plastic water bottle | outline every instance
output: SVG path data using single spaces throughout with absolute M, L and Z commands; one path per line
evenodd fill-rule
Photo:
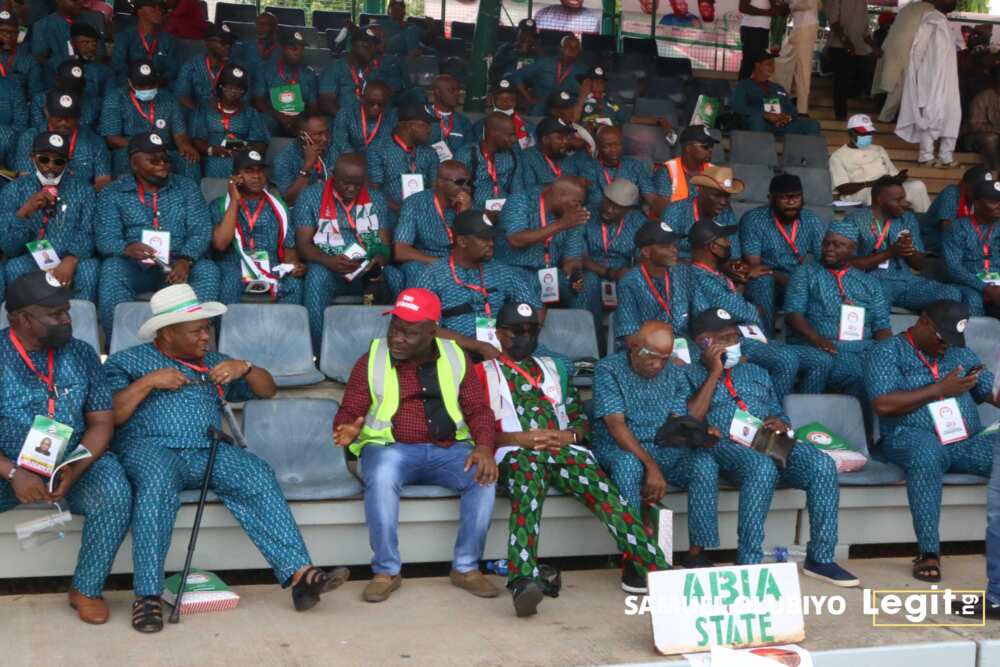
M 487 571 L 496 575 L 506 577 L 508 573 L 508 559 L 502 559 L 498 560 L 486 561 L 485 567 Z
M 784 563 L 789 562 L 802 563 L 806 558 L 806 548 L 798 545 L 787 546 L 783 546 L 765 547 L 762 563 Z

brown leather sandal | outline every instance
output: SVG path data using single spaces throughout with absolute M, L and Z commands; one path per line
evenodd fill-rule
M 163 627 L 162 600 L 158 597 L 139 597 L 132 603 L 132 627 L 136 630 L 143 633 L 155 633 L 161 631 Z
M 926 553 L 914 558 L 913 562 L 912 575 L 916 580 L 932 583 L 936 583 L 941 581 L 941 573 L 940 558 L 938 554 L 934 553 Z

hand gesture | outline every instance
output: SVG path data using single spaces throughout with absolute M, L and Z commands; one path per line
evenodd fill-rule
M 46 484 L 39 476 L 23 468 L 19 468 L 10 482 L 15 495 L 20 502 L 24 504 L 36 502 L 50 502 L 54 499 L 53 495 L 49 494 Z
M 764 428 L 775 432 L 784 433 L 790 430 L 792 428 L 781 419 L 775 416 L 768 416 L 763 423 Z
M 237 204 L 241 201 L 242 197 L 238 187 L 243 184 L 243 177 L 240 175 L 234 175 L 228 179 L 227 189 L 231 204 Z
M 813 342 L 814 346 L 823 351 L 835 356 L 838 352 L 837 348 L 835 343 L 825 338 L 820 337 L 815 341 Z
M 169 285 L 187 283 L 190 271 L 190 261 L 185 259 L 180 259 L 175 261 L 171 270 L 166 279 Z
M 667 483 L 658 466 L 656 464 L 646 467 L 643 485 L 641 491 L 641 498 L 643 503 L 652 505 L 660 501 L 666 493 L 667 487 Z
M 476 446 L 467 458 L 463 472 L 469 472 L 474 465 L 476 468 L 475 477 L 475 481 L 482 486 L 488 486 L 494 484 L 498 477 L 498 470 L 494 459 L 492 450 L 484 446 Z
M 227 359 L 216 365 L 209 373 L 209 378 L 214 384 L 225 385 L 242 378 L 248 373 L 248 365 L 246 361 L 234 359 Z
M 357 438 L 364 423 L 364 416 L 356 418 L 352 423 L 339 425 L 335 427 L 333 435 L 335 444 L 340 447 L 346 447 L 353 443 Z
M 590 216 L 589 212 L 581 206 L 567 211 L 566 211 L 560 219 L 564 229 L 570 229 L 584 225 L 586 223 Z
M 47 207 L 55 204 L 57 196 L 44 188 L 29 197 L 17 212 L 18 217 L 26 218 Z
M 466 190 L 461 190 L 454 195 L 454 196 L 451 200 L 450 205 L 458 214 L 468 210 L 472 207 L 472 200 L 470 195 Z
M 185 375 L 175 368 L 168 368 L 159 369 L 146 374 L 143 379 L 148 382 L 153 389 L 168 391 L 175 391 L 188 384 L 189 380 Z
M 940 380 L 936 384 L 941 394 L 946 397 L 956 397 L 969 391 L 976 386 L 979 378 L 978 374 L 963 376 L 964 367 L 960 366 L 953 370 Z
M 58 474 L 58 483 L 51 495 L 53 500 L 58 500 L 64 498 L 69 492 L 74 484 L 87 469 L 86 460 L 81 460 L 70 464 L 62 468 Z
M 708 348 L 702 351 L 701 356 L 701 360 L 710 373 L 721 373 L 724 368 L 724 364 L 723 359 L 725 355 L 726 346 L 716 342 L 711 344 Z
M 134 260 L 140 261 L 152 258 L 156 255 L 156 251 L 148 245 L 137 242 L 128 244 L 124 250 L 125 256 Z

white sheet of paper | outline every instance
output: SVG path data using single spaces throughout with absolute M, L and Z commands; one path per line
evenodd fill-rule
M 841 313 L 839 331 L 839 340 L 844 341 L 860 341 L 864 339 L 865 307 L 843 304 L 841 307 Z

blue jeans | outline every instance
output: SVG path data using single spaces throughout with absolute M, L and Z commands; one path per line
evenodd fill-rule
M 475 482 L 476 466 L 464 472 L 465 462 L 473 448 L 472 443 L 462 442 L 447 448 L 421 443 L 395 443 L 383 446 L 370 444 L 361 450 L 360 467 L 365 486 L 365 510 L 371 547 L 373 551 L 372 571 L 396 576 L 401 570 L 401 560 L 397 536 L 401 487 L 412 484 L 428 484 L 444 486 L 461 494 L 459 528 L 454 550 L 453 569 L 464 573 L 476 569 L 482 556 L 494 506 L 496 485 L 482 486 Z
M 994 603 L 1000 603 L 1000 442 L 994 435 L 993 446 L 993 466 L 987 493 L 987 512 L 986 555 L 988 584 L 987 589 L 987 598 Z

